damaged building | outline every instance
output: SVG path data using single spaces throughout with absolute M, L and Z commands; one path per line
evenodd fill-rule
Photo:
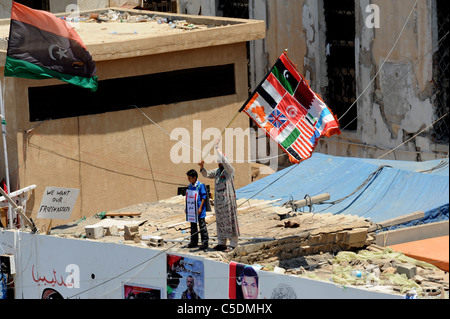
M 21 189 L 20 201 L 28 215 L 37 221 L 40 233 L 31 228 L 0 229 L 2 278 L 8 278 L 7 298 L 181 299 L 189 277 L 195 277 L 195 290 L 204 299 L 239 299 L 244 269 L 252 268 L 259 280 L 258 293 L 252 296 L 260 299 L 361 298 L 377 299 L 448 298 L 448 257 L 441 250 L 448 241 L 448 160 L 439 160 L 448 154 L 447 97 L 448 71 L 448 10 L 443 1 L 294 1 L 254 0 L 224 1 L 218 0 L 180 1 L 128 1 L 126 7 L 99 9 L 85 6 L 109 6 L 113 1 L 75 2 L 83 10 L 78 31 L 97 63 L 102 95 L 94 96 L 52 80 L 0 79 L 5 85 L 6 124 L 12 189 Z M 185 247 L 190 237 L 183 194 L 175 195 L 186 182 L 185 172 L 201 159 L 198 147 L 208 152 L 210 136 L 197 133 L 203 129 L 224 128 L 282 51 L 287 49 L 292 60 L 341 121 L 342 135 L 323 140 L 310 159 L 251 184 L 251 163 L 235 163 L 240 229 L 239 246 L 227 253 Z M 69 220 L 36 218 L 40 202 L 48 185 L 81 190 Z M 392 249 L 405 241 L 426 240 L 439 235 L 439 241 L 426 244 L 439 248 L 438 256 L 422 260 Z M 8 19 L 0 22 L 0 73 L 4 65 L 7 42 Z M 71 3 L 50 1 L 20 1 L 56 13 Z M 212 245 L 216 240 L 214 206 L 206 219 Z M 236 133 L 249 127 L 249 119 L 242 115 L 232 123 Z M 397 233 L 391 227 L 413 222 Z M 271 152 L 266 156 L 283 159 L 283 154 Z M 8 224 L 7 216 L 2 215 L 1 224 Z M 245 154 L 253 147 L 244 144 Z
M 218 15 L 255 18 L 266 22 L 267 37 L 250 43 L 250 81 L 253 89 L 258 84 L 281 53 L 286 49 L 299 70 L 310 82 L 311 88 L 322 97 L 340 120 L 343 135 L 321 140 L 316 151 L 332 155 L 358 157 L 420 161 L 446 157 L 448 150 L 449 122 L 448 118 L 449 104 L 448 96 L 449 86 L 449 4 L 443 0 L 418 1 L 412 0 L 399 1 L 357 0 L 336 1 L 328 0 L 275 1 L 270 0 L 218 1 L 186 1 L 181 1 L 186 11 L 192 14 Z M 395 151 L 385 154 L 395 147 Z

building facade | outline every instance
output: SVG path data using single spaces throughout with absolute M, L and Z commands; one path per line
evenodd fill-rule
M 449 4 L 442 0 L 415 1 L 353 0 L 340 1 L 324 0 L 288 0 L 284 1 L 264 0 L 223 1 L 219 0 L 186 1 L 180 0 L 180 4 L 188 12 L 194 14 L 200 11 L 204 14 L 256 18 L 266 21 L 267 35 L 265 39 L 251 42 L 250 84 L 254 89 L 282 52 L 288 48 L 288 54 L 299 70 L 310 82 L 312 89 L 322 97 L 340 120 L 343 135 L 321 140 L 316 150 L 330 155 L 420 161 L 446 157 L 448 153 L 449 119 L 447 115 L 449 110 L 449 58 Z
M 35 220 L 46 186 L 81 189 L 71 217 L 74 222 L 84 217 L 142 202 L 151 202 L 177 195 L 178 188 L 188 185 L 186 171 L 198 168 L 197 162 L 204 158 L 207 170 L 217 167 L 212 141 L 228 126 L 230 130 L 245 131 L 248 127 L 248 117 L 241 115 L 228 124 L 248 97 L 247 62 L 246 42 L 265 37 L 264 22 L 234 19 L 193 17 L 184 15 L 179 17 L 197 26 L 206 26 L 196 30 L 182 31 L 154 21 L 148 24 L 140 23 L 82 23 L 77 31 L 96 62 L 100 88 L 95 94 L 55 80 L 32 80 L 3 77 L 6 51 L 5 40 L 0 52 L 0 79 L 3 84 L 7 127 L 7 145 L 11 191 L 30 185 L 37 185 L 27 203 L 27 212 Z M 235 187 L 247 185 L 251 181 L 249 160 L 233 164 L 236 170 Z M 8 34 L 9 20 L 2 20 L 3 39 Z M 222 142 L 222 148 L 231 156 L 233 145 Z M 37 226 L 48 225 L 49 220 L 37 220 Z M 128 10 L 129 14 L 142 14 L 135 10 Z M 1 176 L 5 176 L 5 168 L 2 164 Z M 53 220 L 53 226 L 64 221 Z M 209 184 L 214 190 L 214 182 L 204 181 Z

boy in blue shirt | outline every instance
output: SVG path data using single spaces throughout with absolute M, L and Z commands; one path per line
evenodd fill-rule
M 204 184 L 198 181 L 198 175 L 197 171 L 192 169 L 186 173 L 189 181 L 188 191 L 192 191 L 198 193 L 196 205 L 196 210 L 198 223 L 200 230 L 201 239 L 202 245 L 201 243 L 200 249 L 205 250 L 208 248 L 208 242 L 209 238 L 206 223 L 206 201 L 208 201 L 206 188 Z M 198 232 L 199 234 L 197 223 L 191 221 L 191 236 L 190 243 L 186 246 L 189 248 L 193 248 L 198 246 Z M 186 205 L 186 213 L 188 213 L 188 209 Z M 187 203 L 188 205 L 187 193 L 186 196 Z

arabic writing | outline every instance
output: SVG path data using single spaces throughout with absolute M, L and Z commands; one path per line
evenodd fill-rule
M 35 264 L 32 267 L 32 277 L 35 282 L 39 285 L 43 284 L 44 285 L 51 285 L 52 287 L 59 286 L 64 286 L 68 288 L 74 288 L 72 287 L 78 288 L 79 284 L 76 283 L 78 282 L 75 277 L 78 277 L 79 271 L 77 272 L 78 267 L 73 267 L 77 265 L 70 265 L 66 268 L 66 272 L 70 270 L 70 274 L 65 281 L 62 275 L 60 277 L 57 273 L 53 268 L 52 275 L 48 278 L 45 276 L 39 276 L 39 274 L 35 272 Z

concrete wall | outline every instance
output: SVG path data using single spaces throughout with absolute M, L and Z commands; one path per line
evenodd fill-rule
M 344 131 L 340 137 L 335 136 L 330 139 L 323 139 L 316 150 L 330 155 L 377 158 L 400 145 L 430 125 L 437 119 L 433 102 L 434 89 L 432 84 L 433 62 L 432 48 L 435 44 L 433 37 L 436 31 L 433 27 L 433 1 L 419 1 L 402 34 L 402 29 L 414 5 L 415 0 L 401 1 L 375 1 L 361 0 L 356 2 L 356 68 L 357 96 L 361 96 L 357 105 L 358 113 L 358 129 L 354 131 Z M 324 69 L 325 51 L 324 37 L 326 28 L 320 1 L 311 1 L 305 0 L 303 10 L 303 17 L 309 17 L 302 22 L 307 36 L 307 53 L 305 59 L 305 75 L 311 78 L 311 87 L 321 94 L 327 84 L 326 69 Z M 429 130 L 382 158 L 389 159 L 420 161 L 445 157 L 448 152 L 448 145 L 437 145 L 433 143 Z M 367 27 L 366 20 L 371 12 L 365 12 L 370 4 L 376 4 L 380 10 L 380 28 Z M 301 60 L 300 55 L 290 59 Z M 401 33 L 399 40 L 394 44 Z
M 111 1 L 107 0 L 97 0 L 91 1 L 83 0 L 56 0 L 58 1 L 52 0 L 54 1 L 50 1 L 50 12 L 57 13 L 68 12 L 74 8 L 80 11 L 89 10 L 108 7 Z M 115 3 L 120 1 L 112 1 Z
M 228 299 L 230 288 L 230 264 L 187 254 L 177 254 L 170 251 L 169 247 L 164 246 L 165 251 L 150 248 L 144 242 L 141 247 L 110 243 L 101 243 L 90 240 L 70 239 L 5 230 L 0 233 L 0 253 L 13 255 L 16 264 L 15 287 L 16 298 L 33 299 L 41 299 L 46 288 L 55 289 L 63 298 L 78 299 L 124 299 L 124 285 L 131 285 L 159 290 L 163 299 L 167 298 L 168 253 L 187 262 L 186 271 L 178 271 L 181 277 L 179 286 L 174 290 L 179 293 L 186 289 L 184 281 L 190 269 L 189 264 L 196 264 L 195 281 L 195 290 L 201 293 L 202 299 Z M 276 291 L 283 287 L 289 290 L 291 298 L 300 299 L 401 299 L 402 295 L 394 295 L 339 285 L 329 282 L 259 270 L 257 274 L 259 278 L 257 299 L 272 299 Z M 166 313 L 175 312 L 177 308 L 176 304 L 165 309 Z M 66 284 L 66 282 L 73 282 L 72 286 Z
M 38 186 L 27 205 L 34 220 L 46 186 L 76 188 L 81 190 L 71 218 L 75 221 L 94 214 L 126 207 L 138 203 L 156 201 L 177 195 L 177 188 L 188 184 L 185 173 L 191 168 L 198 169 L 197 163 L 201 155 L 188 148 L 190 162 L 176 164 L 171 161 L 171 151 L 177 142 L 166 134 L 177 128 L 186 128 L 190 136 L 184 141 L 203 151 L 214 137 L 204 137 L 204 141 L 194 141 L 194 123 L 201 124 L 202 129 L 213 128 L 220 132 L 225 128 L 247 97 L 247 73 L 239 70 L 246 70 L 247 61 L 245 43 L 237 44 L 126 59 L 97 62 L 99 80 L 139 75 L 206 66 L 234 64 L 236 72 L 236 94 L 227 96 L 153 107 L 142 109 L 160 128 L 153 124 L 136 109 L 34 123 L 29 123 L 28 106 L 28 87 L 61 84 L 55 80 L 36 81 L 14 78 L 6 78 L 6 99 L 8 130 L 8 148 L 12 189 L 34 184 Z M 234 164 L 236 171 L 235 183 L 238 188 L 246 185 L 251 181 L 249 162 Z M 241 115 L 232 123 L 231 128 L 248 128 L 248 118 Z M 206 164 L 207 169 L 217 168 L 217 163 Z M 50 221 L 38 219 L 38 227 Z M 208 184 L 214 189 L 213 181 L 207 180 Z M 66 222 L 54 220 L 53 225 Z M 126 94 L 129 92 L 117 92 L 117 94 Z M 245 153 L 249 145 L 244 145 Z

